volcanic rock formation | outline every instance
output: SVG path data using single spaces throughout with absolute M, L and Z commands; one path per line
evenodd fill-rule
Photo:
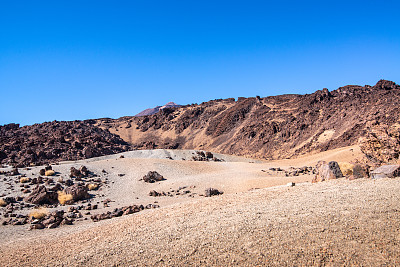
M 31 164 L 43 165 L 48 163 L 65 160 L 76 160 L 111 154 L 117 153 L 129 150 L 130 146 L 118 136 L 93 125 L 94 121 L 90 120 L 84 121 L 55 121 L 21 127 L 17 124 L 11 124 L 0 126 L 0 162 L 4 164 L 12 164 L 19 167 L 28 166 Z

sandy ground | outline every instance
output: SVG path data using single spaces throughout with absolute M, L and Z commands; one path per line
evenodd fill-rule
M 400 179 L 393 179 L 348 181 L 344 179 L 316 184 L 311 184 L 312 175 L 287 177 L 280 173 L 268 171 L 271 166 L 285 169 L 292 167 L 313 166 L 319 159 L 328 160 L 349 161 L 360 155 L 357 147 L 348 147 L 292 160 L 266 162 L 243 158 L 218 155 L 225 162 L 198 162 L 188 161 L 194 151 L 173 151 L 167 150 L 137 151 L 122 153 L 126 158 L 115 155 L 77 162 L 65 162 L 52 168 L 65 177 L 70 167 L 85 165 L 109 183 L 95 194 L 94 202 L 107 198 L 112 199 L 111 207 L 93 211 L 92 215 L 124 205 L 158 203 L 162 208 L 143 211 L 135 214 L 94 223 L 89 220 L 76 221 L 75 225 L 51 229 L 27 231 L 27 226 L 0 226 L 0 266 L 43 265 L 136 265 L 140 266 L 169 265 L 291 265 L 396 265 L 400 264 L 400 223 Z M 149 190 L 170 191 L 186 185 L 192 194 L 169 197 L 148 197 Z M 168 180 L 148 185 L 139 179 L 150 170 L 156 170 Z M 201 197 L 207 187 L 214 187 L 224 191 L 224 195 L 210 198 Z M 296 182 L 296 187 L 284 186 L 289 182 Z M 28 172 L 35 173 L 40 168 L 33 168 Z M 108 174 L 102 173 L 103 168 Z
M 74 266 L 91 265 L 114 266 L 118 265 L 137 266 L 150 266 L 165 265 L 174 266 L 191 265 L 195 266 L 204 265 L 228 266 L 232 265 L 251 266 L 263 265 L 290 266 L 306 265 L 319 266 L 323 265 L 396 266 L 400 265 L 400 210 L 400 179 L 384 179 L 376 181 L 365 179 L 354 181 L 341 180 L 315 184 L 304 184 L 290 188 L 286 187 L 278 187 L 242 193 L 232 194 L 173 205 L 128 216 L 100 223 L 71 232 L 57 233 L 43 231 L 35 238 L 3 243 L 0 249 L 0 266 L 40 265 L 52 266 L 61 265 Z

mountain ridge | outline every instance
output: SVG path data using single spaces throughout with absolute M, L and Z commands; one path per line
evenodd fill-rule
M 400 98 L 400 86 L 393 82 L 381 79 L 375 86 L 346 85 L 330 92 L 327 88 L 305 95 L 296 94 L 261 97 L 217 99 L 206 102 L 176 107 L 164 107 L 154 114 L 140 117 L 128 116 L 117 119 L 103 118 L 71 122 L 49 122 L 30 126 L 6 125 L 0 127 L 0 162 L 23 166 L 63 160 L 72 160 L 91 157 L 135 149 L 194 149 L 226 154 L 264 159 L 285 159 L 347 146 L 358 145 L 370 160 L 377 162 L 398 162 L 400 152 L 400 109 L 398 105 Z M 68 134 L 68 140 L 62 138 L 62 134 Z M 99 141 L 91 144 L 93 138 Z M 48 140 L 42 140 L 44 135 Z M 85 147 L 86 151 L 79 151 Z
M 297 94 L 271 96 L 267 97 L 233 98 L 213 100 L 199 104 L 193 104 L 174 109 L 166 109 L 156 114 L 137 118 L 125 117 L 115 120 L 98 120 L 96 125 L 119 135 L 136 149 L 169 148 L 210 150 L 214 152 L 267 159 L 278 159 L 295 157 L 304 154 L 324 151 L 335 148 L 358 144 L 360 138 L 366 136 L 368 130 L 367 122 L 375 120 L 380 124 L 389 126 L 399 122 L 399 109 L 397 104 L 400 99 L 400 86 L 391 81 L 381 80 L 374 86 L 347 85 L 331 91 L 325 88 L 310 94 L 301 95 Z

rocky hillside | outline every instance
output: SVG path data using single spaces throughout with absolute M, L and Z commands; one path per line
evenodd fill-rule
M 399 114 L 400 86 L 391 81 L 381 80 L 374 86 L 365 86 L 349 85 L 330 92 L 327 88 L 311 94 L 301 95 L 282 95 L 278 96 L 215 100 L 198 104 L 189 105 L 178 108 L 166 108 L 151 116 L 137 117 L 124 117 L 116 120 L 110 119 L 98 119 L 96 125 L 118 135 L 137 149 L 162 148 L 201 149 L 215 152 L 271 159 L 288 158 L 312 152 L 318 152 L 359 143 L 361 138 L 364 151 L 370 154 L 370 158 L 378 160 L 370 145 L 372 141 L 370 124 L 383 127 L 382 131 L 399 123 Z M 383 160 L 395 160 L 399 157 L 398 153 L 393 153 Z
M 20 167 L 32 165 L 40 165 L 65 160 L 76 160 L 111 154 L 122 152 L 130 149 L 130 145 L 128 144 L 118 136 L 93 125 L 94 121 L 89 120 L 85 121 L 55 121 L 21 127 L 17 124 L 11 124 L 0 126 L 0 162 L 4 164 L 11 164 Z
M 265 97 L 219 99 L 207 102 L 178 107 L 164 107 L 153 115 L 137 117 L 136 116 L 113 119 L 106 118 L 94 120 L 67 122 L 51 122 L 21 127 L 15 124 L 0 126 L 0 162 L 23 166 L 66 160 L 74 160 L 121 152 L 132 149 L 152 149 L 157 148 L 180 149 L 196 149 L 228 154 L 270 159 L 289 158 L 304 154 L 325 151 L 331 149 L 358 144 L 372 162 L 395 162 L 399 159 L 400 149 L 400 117 L 399 119 L 400 86 L 391 81 L 381 80 L 374 86 L 363 86 L 349 85 L 330 92 L 326 89 L 304 95 L 284 95 Z

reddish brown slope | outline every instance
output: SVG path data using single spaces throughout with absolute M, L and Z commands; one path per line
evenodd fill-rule
M 154 115 L 137 118 L 133 117 L 124 117 L 117 120 L 101 119 L 97 121 L 97 125 L 119 135 L 126 141 L 132 144 L 134 148 L 166 148 L 203 149 L 223 153 L 273 159 L 290 157 L 311 152 L 324 151 L 330 149 L 357 144 L 360 138 L 366 135 L 368 129 L 367 122 L 372 121 L 389 126 L 395 124 L 399 121 L 399 115 L 400 86 L 393 82 L 381 80 L 374 86 L 346 86 L 330 92 L 326 89 L 320 90 L 312 94 L 302 95 L 284 95 L 261 98 L 239 98 L 237 102 L 233 99 L 215 100 L 196 105 L 190 105 L 173 109 L 165 109 Z

